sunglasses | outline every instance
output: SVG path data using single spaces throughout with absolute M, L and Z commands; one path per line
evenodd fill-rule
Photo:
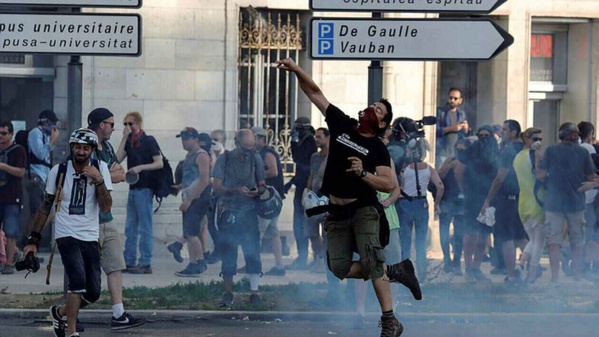
M 450 96 L 449 99 L 450 100 L 458 100 L 462 98 L 458 97 L 454 97 Z
M 0 136 L 5 136 L 9 134 L 9 132 L 3 131 L 1 133 L 0 131 Z
M 541 137 L 534 137 L 532 138 L 531 138 L 534 142 L 541 141 L 544 139 Z
M 132 126 L 136 124 L 132 122 L 131 122 L 126 122 L 122 124 L 125 126 Z
M 111 128 L 114 128 L 115 124 L 114 122 L 110 122 L 104 121 L 101 123 L 107 124 L 111 126 Z

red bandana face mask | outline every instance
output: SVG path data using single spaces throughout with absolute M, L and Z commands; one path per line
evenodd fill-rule
M 364 110 L 359 112 L 359 123 L 357 129 L 357 131 L 363 134 L 374 134 L 376 135 L 379 128 L 379 122 L 374 107 L 369 107 Z

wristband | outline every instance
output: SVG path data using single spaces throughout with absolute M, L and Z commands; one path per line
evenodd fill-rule
M 364 169 L 363 168 L 359 176 L 361 178 L 367 177 L 365 176 L 369 173 Z
M 38 232 L 32 231 L 27 238 L 26 246 L 27 245 L 33 244 L 37 247 L 35 248 L 39 248 L 39 245 L 41 241 L 41 234 Z
M 95 186 L 98 187 L 104 184 L 105 182 L 103 179 L 101 183 L 96 183 Z

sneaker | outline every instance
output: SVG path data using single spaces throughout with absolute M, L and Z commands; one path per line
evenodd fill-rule
M 140 326 L 146 323 L 145 319 L 141 318 L 133 318 L 129 313 L 125 312 L 118 318 L 112 317 L 111 324 L 111 330 L 121 330 L 135 327 Z
M 137 267 L 130 269 L 128 272 L 132 274 L 152 274 L 152 270 L 151 265 L 141 265 Z
M 284 267 L 281 267 L 273 266 L 270 270 L 265 273 L 264 275 L 269 276 L 284 276 L 286 275 L 286 271 Z
M 3 271 L 2 269 L 1 274 L 14 274 L 15 270 L 14 265 L 5 265 Z
M 414 272 L 414 268 L 412 262 L 408 259 L 406 259 L 401 262 L 393 265 L 387 266 L 387 275 L 390 282 L 400 283 L 407 287 L 411 292 L 415 300 L 422 300 L 422 295 L 419 283 L 417 278 Z
M 260 296 L 257 294 L 251 294 L 249 300 L 251 305 L 256 306 L 260 305 L 262 302 Z
M 58 311 L 59 307 L 58 305 L 55 305 L 50 308 L 50 312 L 52 320 L 52 324 L 53 330 L 55 337 L 65 337 L 66 332 L 67 328 L 67 324 L 66 319 L 60 316 Z
M 199 277 L 203 272 L 207 270 L 207 268 L 206 264 L 203 260 L 195 263 L 189 263 L 187 267 L 183 270 L 178 272 L 173 273 L 177 276 L 182 277 Z
M 183 246 L 183 244 L 177 241 L 172 243 L 167 246 L 168 251 L 172 253 L 174 258 L 177 262 L 182 263 L 184 260 L 182 256 L 181 255 L 181 250 Z
M 233 300 L 233 294 L 230 292 L 225 292 L 223 295 L 219 304 L 220 307 L 228 307 L 232 305 L 234 301 Z
M 80 337 L 79 333 L 77 332 L 74 333 L 69 336 L 70 337 Z
M 381 327 L 381 337 L 398 337 L 402 334 L 404 329 L 401 323 L 394 317 L 390 318 L 381 318 L 381 321 L 379 323 L 379 327 Z

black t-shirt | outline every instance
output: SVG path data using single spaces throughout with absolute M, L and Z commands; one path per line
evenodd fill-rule
M 125 147 L 125 151 L 127 155 L 127 168 L 130 169 L 138 165 L 149 164 L 153 163 L 153 157 L 161 154 L 160 149 L 154 137 L 148 136 L 144 133 L 141 137 L 137 146 L 132 145 L 131 136 L 127 141 Z M 130 185 L 131 189 L 151 188 L 152 171 L 142 171 L 139 176 L 139 180 L 136 184 Z
M 499 194 L 504 195 L 519 195 L 519 187 L 517 177 L 513 165 L 514 160 L 517 154 L 523 150 L 523 142 L 513 142 L 508 145 L 501 151 L 500 158 L 500 168 L 508 169 L 508 173 L 499 191 Z
M 351 163 L 347 158 L 352 157 L 358 157 L 362 162 L 364 169 L 370 173 L 375 173 L 378 166 L 385 166 L 390 167 L 390 155 L 385 145 L 376 137 L 364 137 L 355 130 L 356 120 L 349 117 L 334 105 L 330 104 L 326 111 L 326 119 L 330 132 L 330 150 L 326 166 L 321 190 L 322 194 L 328 196 L 332 195 L 339 198 L 369 200 L 377 202 L 376 191 L 366 184 L 363 179 L 350 172 L 345 171 L 351 167 Z

